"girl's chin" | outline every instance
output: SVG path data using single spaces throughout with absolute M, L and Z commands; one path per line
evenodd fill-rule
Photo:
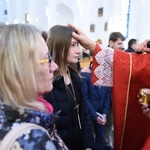
M 78 60 L 70 62 L 73 63 L 74 63 L 74 64 L 78 62 Z

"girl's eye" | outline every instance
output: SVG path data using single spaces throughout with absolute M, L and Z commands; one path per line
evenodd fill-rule
M 72 42 L 71 47 L 75 47 L 79 45 L 78 43 L 73 43 Z

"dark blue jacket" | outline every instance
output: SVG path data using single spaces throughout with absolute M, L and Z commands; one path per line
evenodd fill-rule
M 53 90 L 49 93 L 45 95 L 45 99 L 49 102 L 51 103 L 54 108 L 54 112 L 56 112 L 59 110 L 61 110 L 60 117 L 57 123 L 56 129 L 57 128 L 59 134 L 68 147 L 70 147 L 70 141 L 75 139 L 71 139 L 72 128 L 71 123 L 71 119 L 70 106 L 70 102 L 69 102 L 63 77 L 62 76 L 58 76 L 54 81 L 53 88 Z M 73 80 L 73 84 L 77 84 L 76 85 L 81 96 L 80 105 L 79 110 L 80 108 L 80 115 L 82 127 L 82 137 L 81 137 L 83 141 L 82 142 L 83 149 L 88 148 L 93 148 L 94 150 L 94 138 L 92 129 L 92 125 L 88 112 L 86 108 L 83 100 L 82 93 L 81 79 L 71 68 L 70 71 L 71 77 Z
M 129 47 L 128 48 L 128 49 L 124 51 L 127 52 L 137 52 L 135 50 Z
M 110 105 L 111 99 L 111 91 L 110 87 L 106 87 L 102 86 L 101 87 L 92 85 L 91 82 L 91 73 L 83 73 L 83 72 L 81 73 L 82 77 L 82 87 L 84 100 L 86 104 L 87 108 L 91 118 L 93 121 L 96 120 L 97 116 L 99 116 L 95 113 L 98 112 L 102 114 L 106 114 L 107 116 Z

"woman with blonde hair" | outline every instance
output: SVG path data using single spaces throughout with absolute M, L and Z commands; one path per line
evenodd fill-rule
M 56 143 L 52 141 L 52 136 L 50 135 L 54 129 L 54 126 L 57 119 L 57 116 L 53 114 L 53 110 L 52 106 L 45 101 L 42 97 L 43 94 L 52 90 L 53 86 L 52 83 L 54 70 L 55 71 L 58 67 L 52 59 L 48 51 L 48 48 L 44 40 L 41 35 L 41 32 L 35 27 L 30 25 L 18 24 L 13 24 L 9 25 L 0 25 L 0 89 L 0 137 L 0 141 L 12 130 L 19 127 L 20 124 L 29 123 L 35 124 L 49 131 L 49 137 L 46 132 L 40 129 L 31 129 L 27 132 L 25 132 L 18 137 L 13 144 L 11 148 L 15 146 L 21 149 L 32 149 L 36 150 L 40 149 L 44 150 L 46 149 L 51 150 L 58 149 Z

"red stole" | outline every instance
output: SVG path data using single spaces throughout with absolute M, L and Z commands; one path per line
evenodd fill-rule
M 150 148 L 150 136 L 145 143 L 143 148 L 141 149 L 144 150 L 149 150 Z
M 134 53 L 130 54 L 126 52 L 124 52 L 120 50 L 115 50 L 114 55 L 113 79 L 112 97 L 112 101 L 114 110 L 114 149 L 117 150 L 141 150 L 146 140 L 150 134 L 150 119 L 149 119 L 142 114 L 142 110 L 140 105 L 138 102 L 138 98 L 137 96 L 139 92 L 140 88 L 150 88 L 150 54 L 136 54 Z M 93 83 L 97 80 L 96 76 L 94 74 L 94 70 L 98 64 L 94 58 L 93 62 L 92 71 L 92 79 Z M 100 49 L 97 45 L 95 52 L 96 53 L 101 50 Z

